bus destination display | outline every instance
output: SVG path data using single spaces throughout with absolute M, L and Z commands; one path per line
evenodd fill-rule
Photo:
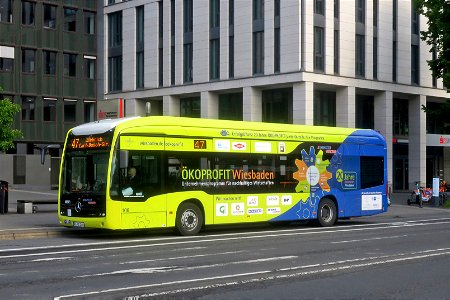
M 89 136 L 87 137 L 72 137 L 69 141 L 68 145 L 70 145 L 70 148 L 75 149 L 94 149 L 107 148 L 110 146 L 110 142 L 109 138 L 102 136 Z

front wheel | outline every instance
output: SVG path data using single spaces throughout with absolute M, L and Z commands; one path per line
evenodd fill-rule
M 322 227 L 327 227 L 331 226 L 336 222 L 337 218 L 337 211 L 335 203 L 330 199 L 326 198 L 324 198 L 320 203 L 318 209 L 318 221 Z
M 203 224 L 203 216 L 201 211 L 198 206 L 192 203 L 182 203 L 178 209 L 177 213 L 176 222 L 176 226 L 177 230 L 181 235 L 186 236 L 193 235 L 197 234 L 200 230 Z

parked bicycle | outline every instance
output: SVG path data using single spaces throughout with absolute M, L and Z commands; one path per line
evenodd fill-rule
M 420 186 L 420 181 L 416 181 L 415 183 L 416 189 L 413 190 L 411 194 L 409 199 L 407 201 L 408 205 L 414 204 L 418 204 L 422 209 L 424 203 L 430 203 L 432 198 L 432 190 L 433 189 Z

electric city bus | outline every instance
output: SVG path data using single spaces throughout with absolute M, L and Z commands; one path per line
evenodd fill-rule
M 372 215 L 386 212 L 388 208 L 387 187 L 387 145 L 382 135 L 373 130 L 204 119 L 160 116 L 101 120 L 81 125 L 68 131 L 61 164 L 58 210 L 60 225 L 71 227 L 118 229 L 160 228 L 173 227 L 182 235 L 195 235 L 204 225 L 305 220 L 315 220 L 323 226 L 332 226 L 338 219 Z

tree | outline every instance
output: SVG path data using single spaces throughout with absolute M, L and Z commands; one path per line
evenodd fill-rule
M 432 59 L 428 61 L 428 63 L 432 72 L 435 77 L 443 79 L 444 86 L 447 88 L 447 92 L 450 92 L 450 0 L 415 0 L 416 8 L 417 12 L 423 15 L 428 19 L 427 23 L 428 27 L 427 31 L 421 31 L 421 39 L 423 40 L 431 47 L 430 52 L 435 54 Z
M 0 151 L 5 151 L 9 149 L 14 147 L 13 143 L 14 139 L 22 137 L 21 130 L 13 129 L 14 115 L 20 111 L 20 106 L 11 102 L 8 98 L 4 98 L 6 99 L 0 100 Z

